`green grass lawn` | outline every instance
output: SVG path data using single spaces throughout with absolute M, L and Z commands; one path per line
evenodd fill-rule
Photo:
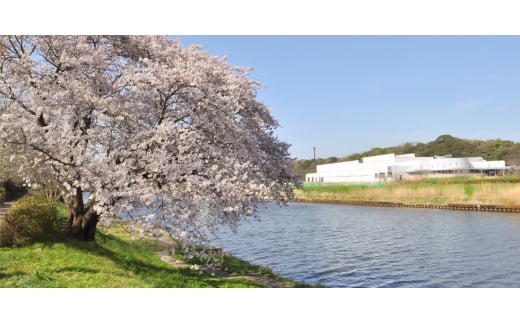
M 207 274 L 200 274 L 187 268 L 178 268 L 164 262 L 148 248 L 136 242 L 126 241 L 115 236 L 110 235 L 105 238 L 98 238 L 97 242 L 87 242 L 69 241 L 46 244 L 38 243 L 29 246 L 18 248 L 0 248 L 0 287 L 96 287 L 100 288 L 109 287 L 263 287 L 259 284 L 245 279 L 220 279 Z
M 243 278 L 218 278 L 206 272 L 177 267 L 162 261 L 156 253 L 160 247 L 153 241 L 146 242 L 131 239 L 130 234 L 118 227 L 112 227 L 109 235 L 99 228 L 95 242 L 82 242 L 66 238 L 63 234 L 48 242 L 41 242 L 18 248 L 0 248 L 0 287 L 94 287 L 98 288 L 131 287 L 183 288 L 224 287 L 240 288 L 245 287 L 267 287 L 261 283 Z M 298 287 L 309 287 L 277 276 L 269 269 L 250 264 L 227 254 L 221 267 L 230 275 L 259 274 Z M 62 204 L 60 212 L 63 217 L 65 210 Z

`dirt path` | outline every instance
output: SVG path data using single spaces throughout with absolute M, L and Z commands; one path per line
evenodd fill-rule
M 293 287 L 283 282 L 278 281 L 274 279 L 255 273 L 236 275 L 230 274 L 220 270 L 213 270 L 205 269 L 206 271 L 211 273 L 220 278 L 227 279 L 247 279 L 259 283 L 268 287 L 269 288 L 290 288 Z M 192 266 L 172 257 L 168 251 L 161 251 L 156 253 L 159 255 L 161 260 L 174 266 L 181 268 L 191 268 Z

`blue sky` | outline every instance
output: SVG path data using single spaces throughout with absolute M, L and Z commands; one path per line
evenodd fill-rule
M 317 157 L 342 156 L 376 147 L 384 147 L 409 142 L 429 142 L 443 133 L 470 139 L 507 139 L 520 142 L 520 37 L 514 36 L 173 36 L 184 45 L 199 44 L 212 55 L 227 56 L 229 64 L 254 67 L 250 77 L 264 86 L 258 93 L 258 99 L 272 108 L 272 113 L 282 126 L 277 132 L 279 138 L 291 144 L 291 156 L 299 158 L 311 158 L 315 146 Z

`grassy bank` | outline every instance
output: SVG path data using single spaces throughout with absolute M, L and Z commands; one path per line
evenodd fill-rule
M 517 178 L 511 177 L 496 178 L 474 177 L 452 177 L 450 178 L 433 178 L 414 181 L 405 181 L 382 185 L 330 185 L 324 184 L 318 185 L 314 184 L 304 185 L 304 189 L 295 191 L 298 198 L 343 200 L 347 201 L 381 201 L 411 204 L 484 204 L 507 205 L 520 205 L 520 185 Z
M 174 266 L 161 260 L 156 253 L 161 247 L 153 242 L 148 243 L 134 240 L 123 230 L 113 228 L 109 235 L 98 229 L 97 241 L 88 243 L 71 240 L 64 237 L 57 237 L 55 241 L 42 242 L 19 248 L 0 248 L 0 287 L 95 287 L 99 288 L 112 287 L 196 287 L 270 287 L 261 280 L 249 279 L 243 275 L 253 274 L 271 280 L 281 281 L 288 286 L 304 287 L 289 280 L 278 277 L 268 269 L 253 265 L 229 255 L 225 255 L 222 269 L 228 278 L 220 278 L 199 270 L 193 270 L 188 266 Z

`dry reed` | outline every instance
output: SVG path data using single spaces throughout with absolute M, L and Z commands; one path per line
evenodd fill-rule
M 338 186 L 332 186 L 329 191 L 325 186 L 319 189 L 307 188 L 304 190 L 297 190 L 296 196 L 300 198 L 346 200 L 369 201 L 380 201 L 425 204 L 448 204 L 452 203 L 510 205 L 520 205 L 520 184 L 516 183 L 477 183 L 473 184 L 451 183 L 435 184 L 416 182 L 379 187 L 364 186 L 354 187 L 345 190 L 337 189 Z

